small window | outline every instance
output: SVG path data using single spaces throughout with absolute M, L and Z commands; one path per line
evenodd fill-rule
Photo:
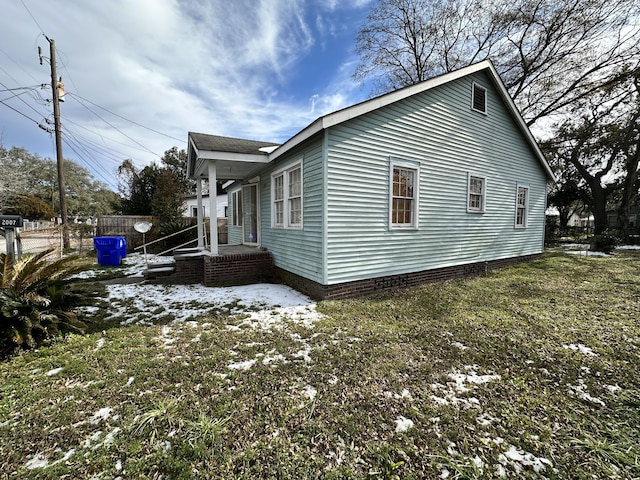
M 232 193 L 232 226 L 242 226 L 242 220 L 243 216 L 242 211 L 242 196 L 241 191 L 237 191 Z
M 484 177 L 477 176 L 469 174 L 468 179 L 468 196 L 467 211 L 471 213 L 484 213 L 485 209 L 485 200 L 486 182 Z
M 527 228 L 528 206 L 528 196 L 529 188 L 525 186 L 517 186 L 517 192 L 516 207 L 515 224 L 516 228 Z
M 298 229 L 302 228 L 303 207 L 302 196 L 303 185 L 302 176 L 302 162 L 298 162 L 286 170 L 280 171 L 272 175 L 272 227 L 277 228 L 287 228 Z
M 392 164 L 392 168 L 390 210 L 390 220 L 391 228 L 395 229 L 400 228 L 417 228 L 417 221 L 418 189 L 417 187 L 418 170 L 414 168 L 397 165 Z
M 486 95 L 487 89 L 473 82 L 472 95 L 472 109 L 478 112 L 485 113 L 486 115 L 487 111 Z

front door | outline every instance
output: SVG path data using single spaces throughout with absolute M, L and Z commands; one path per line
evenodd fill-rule
M 258 227 L 259 223 L 259 208 L 258 185 L 256 184 L 242 186 L 243 222 L 243 243 L 250 245 L 259 245 L 259 231 Z

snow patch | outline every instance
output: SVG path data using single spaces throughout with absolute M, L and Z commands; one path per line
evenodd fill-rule
M 586 391 L 587 387 L 583 380 L 579 378 L 578 385 L 568 385 L 570 393 L 577 395 L 581 399 L 588 402 L 604 407 L 606 406 L 604 402 L 600 399 L 591 395 Z
M 94 415 L 90 418 L 89 423 L 96 425 L 97 424 L 101 421 L 106 421 L 111 415 L 112 409 L 108 407 L 104 407 L 93 414 Z
M 410 419 L 408 419 L 403 416 L 398 416 L 396 420 L 395 419 L 396 426 L 395 431 L 398 433 L 406 432 L 409 429 L 414 427 L 414 422 Z
M 252 359 L 242 362 L 238 362 L 229 364 L 227 367 L 231 370 L 247 370 L 251 368 L 257 361 L 256 359 Z
M 590 356 L 597 356 L 597 355 L 591 348 L 586 346 L 582 344 L 562 344 L 563 348 L 568 349 Z
M 512 466 L 518 475 L 523 469 L 523 467 L 531 466 L 536 474 L 545 470 L 547 466 L 552 466 L 552 461 L 542 457 L 537 457 L 531 453 L 518 449 L 514 446 L 510 445 L 507 451 L 498 455 L 498 460 L 502 466 Z M 498 475 L 502 477 L 505 475 Z
M 44 455 L 40 453 L 36 453 L 31 459 L 26 462 L 25 467 L 30 470 L 40 468 L 44 468 L 49 466 L 49 462 L 48 458 Z
M 317 389 L 309 385 L 306 385 L 303 390 L 303 394 L 308 398 L 311 400 L 314 400 L 317 394 Z
M 96 347 L 93 351 L 95 352 L 102 348 L 103 347 L 105 343 L 105 339 L 104 338 L 100 338 L 96 343 Z

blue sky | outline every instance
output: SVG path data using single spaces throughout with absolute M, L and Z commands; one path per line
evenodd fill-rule
M 67 95 L 61 109 L 64 138 L 64 155 L 89 169 L 97 179 L 115 187 L 115 169 L 128 157 L 140 166 L 155 160 L 174 145 L 184 149 L 189 131 L 277 142 L 285 140 L 320 116 L 363 100 L 370 94 L 367 88 L 351 80 L 358 61 L 354 51 L 355 37 L 374 0 L 109 0 L 0 0 L 0 139 L 5 147 L 18 146 L 45 157 L 55 158 L 54 137 L 37 126 L 52 118 L 50 79 L 48 38 L 55 39 L 58 67 Z M 42 48 L 44 63 L 39 63 L 38 46 Z

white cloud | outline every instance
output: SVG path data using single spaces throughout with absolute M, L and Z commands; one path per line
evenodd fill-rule
M 350 25 L 351 18 L 331 16 L 365 5 L 367 1 L 309 3 L 302 0 L 230 0 L 222 2 L 203 0 L 152 0 L 104 2 L 100 0 L 52 0 L 43 3 L 32 0 L 4 4 L 0 27 L 1 62 L 0 79 L 9 88 L 49 82 L 49 67 L 38 63 L 37 46 L 43 47 L 43 56 L 48 57 L 48 41 L 39 33 L 40 29 L 56 41 L 59 74 L 63 79 L 68 96 L 62 107 L 62 123 L 68 134 L 89 146 L 90 152 L 65 148 L 65 155 L 89 168 L 98 167 L 108 176 L 126 158 L 131 158 L 139 165 L 152 161 L 173 145 L 184 148 L 188 130 L 192 131 L 275 141 L 284 141 L 319 116 L 353 103 L 362 97 L 351 79 L 352 58 L 342 59 L 343 53 L 313 57 L 325 41 L 359 25 Z M 5 146 L 22 146 L 35 153 L 53 157 L 52 140 L 32 122 L 0 105 L 0 133 L 5 129 Z M 14 100 L 10 103 L 38 122 L 51 115 L 51 105 L 29 100 L 35 110 Z M 334 62 L 318 70 L 327 81 L 318 82 L 317 73 L 307 73 L 300 66 L 302 61 Z M 172 137 L 167 138 L 113 115 L 108 111 Z M 107 111 L 83 102 L 78 96 L 104 107 Z M 51 97 L 49 88 L 41 92 L 42 97 Z

